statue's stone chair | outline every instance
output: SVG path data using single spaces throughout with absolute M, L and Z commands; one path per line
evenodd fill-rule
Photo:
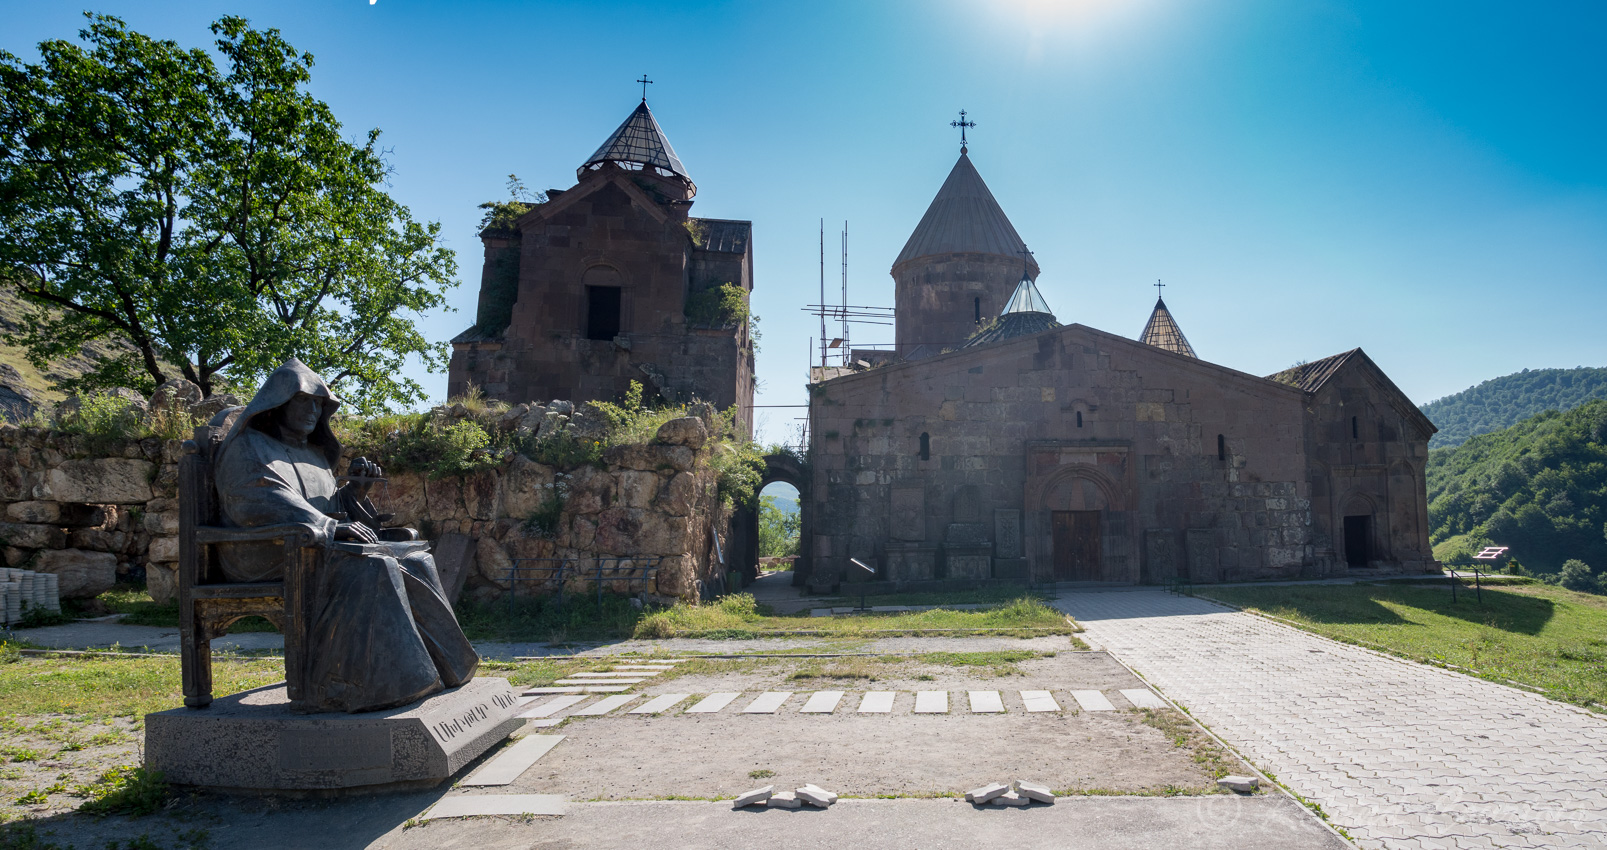
M 178 577 L 180 618 L 182 683 L 185 706 L 205 709 L 212 701 L 211 641 L 228 633 L 229 627 L 242 618 L 260 615 L 274 624 L 284 636 L 287 694 L 292 703 L 300 700 L 306 667 L 306 629 L 309 622 L 312 580 L 328 553 L 304 526 L 291 524 L 246 528 L 224 527 L 220 524 L 213 470 L 216 454 L 239 408 L 221 413 L 210 424 L 196 427 L 193 440 L 186 441 L 179 467 L 180 530 Z M 284 581 L 239 583 L 225 581 L 218 567 L 217 544 L 274 541 L 284 544 Z

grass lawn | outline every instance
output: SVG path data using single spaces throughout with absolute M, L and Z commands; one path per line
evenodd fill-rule
M 962 611 L 940 609 L 903 613 L 872 613 L 833 617 L 810 617 L 807 611 L 793 616 L 773 616 L 755 604 L 750 594 L 734 594 L 708 606 L 679 606 L 646 614 L 633 630 L 636 638 L 700 637 L 705 638 L 750 638 L 799 632 L 817 633 L 821 636 L 847 638 L 922 634 L 927 630 L 945 630 L 954 634 L 988 634 L 1014 636 L 1071 635 L 1077 630 L 1062 613 L 1048 607 L 1038 598 L 1022 597 L 987 608 Z
M 1514 585 L 1484 589 L 1482 607 L 1469 587 L 1453 605 L 1448 586 L 1391 585 L 1233 587 L 1212 589 L 1201 595 L 1297 622 L 1312 631 L 1339 640 L 1372 645 L 1409 658 L 1458 665 L 1499 683 L 1514 681 L 1542 690 L 1551 698 L 1582 705 L 1607 706 L 1607 597 L 1588 595 L 1541 584 Z
M 1024 585 L 989 585 L 965 591 L 946 591 L 912 592 L 877 595 L 868 595 L 864 598 L 867 606 L 921 606 L 1011 602 L 1023 598 L 1048 599 L 1044 594 L 1034 592 Z M 820 599 L 820 607 L 840 607 L 857 606 L 862 598 L 852 593 L 853 584 L 844 584 L 845 595 Z

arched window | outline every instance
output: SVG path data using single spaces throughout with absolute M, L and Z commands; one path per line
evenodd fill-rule
M 1083 415 L 1081 411 L 1077 411 L 1075 415 L 1076 421 L 1076 428 L 1083 428 Z
M 1225 440 L 1225 436 L 1219 433 L 1217 440 L 1217 452 L 1219 461 L 1227 461 L 1227 452 Z
M 980 325 L 981 320 L 980 297 L 975 297 L 974 300 L 975 323 Z
M 930 459 L 930 437 L 928 432 L 922 432 L 919 438 L 919 458 L 924 461 Z
M 1359 440 L 1359 426 L 1358 417 L 1353 416 L 1351 422 L 1352 440 Z

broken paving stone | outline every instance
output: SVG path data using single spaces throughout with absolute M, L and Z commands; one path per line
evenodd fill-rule
M 802 791 L 806 789 L 812 792 L 828 796 L 831 802 L 837 801 L 840 797 L 836 793 L 828 791 L 818 786 L 811 784 L 807 784 L 798 790 Z
M 1017 792 L 1022 796 L 1032 800 L 1050 804 L 1054 803 L 1056 798 L 1052 791 L 1046 786 L 1040 784 L 1024 781 L 1017 781 L 1016 786 Z
M 996 806 L 1019 807 L 1030 805 L 1031 800 L 1014 792 L 1007 792 L 991 799 L 988 804 Z
M 766 807 L 792 809 L 797 809 L 801 807 L 802 802 L 794 792 L 781 792 L 771 795 L 766 801 Z
M 808 785 L 797 789 L 794 793 L 799 800 L 810 805 L 821 808 L 829 807 L 836 799 L 837 795 Z
M 1249 777 L 1234 775 L 1230 775 L 1218 779 L 1218 785 L 1240 793 L 1253 793 L 1258 786 L 1260 780 L 1256 777 Z
M 733 808 L 741 808 L 752 805 L 762 805 L 771 798 L 774 790 L 774 785 L 768 785 L 761 788 L 755 789 L 738 796 L 733 802 Z
M 966 801 L 979 804 L 985 803 L 1010 791 L 1010 786 L 1002 783 L 993 783 L 967 792 L 964 797 Z

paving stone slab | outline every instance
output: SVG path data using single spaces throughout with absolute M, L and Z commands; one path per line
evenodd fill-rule
M 554 684 L 561 687 L 570 687 L 579 686 L 588 688 L 609 687 L 624 690 L 627 686 L 649 681 L 645 678 L 584 679 L 567 678 L 558 680 Z
M 801 709 L 799 713 L 812 713 L 829 714 L 833 712 L 845 694 L 843 691 L 822 691 L 812 694 Z
M 659 714 L 690 697 L 690 694 L 665 694 L 655 697 L 627 713 L 634 715 L 643 714 Z
M 1147 689 L 1121 689 L 1120 693 L 1136 707 L 1141 708 L 1160 709 L 1169 707 L 1158 695 Z
M 968 691 L 970 709 L 971 713 L 1003 713 L 1005 710 L 1000 692 L 996 691 Z
M 1035 713 L 1042 712 L 1058 712 L 1062 710 L 1050 691 L 1040 690 L 1024 690 L 1020 692 L 1027 712 Z
M 449 796 L 440 800 L 427 812 L 420 816 L 420 820 L 482 816 L 554 815 L 562 815 L 566 812 L 564 798 L 560 795 L 532 795 L 476 794 L 474 795 Z
M 857 710 L 858 713 L 891 713 L 898 692 L 888 691 L 872 691 L 864 694 Z
M 949 695 L 947 691 L 920 691 L 916 693 L 915 714 L 947 714 L 949 710 Z
M 685 713 L 715 713 L 725 708 L 741 695 L 741 692 L 722 692 L 711 694 L 687 709 Z
M 585 686 L 544 686 L 525 689 L 522 694 L 528 696 L 537 696 L 553 694 L 580 694 L 585 693 Z
M 557 712 L 575 705 L 588 699 L 588 695 L 563 695 L 552 698 L 541 704 L 526 710 L 517 716 L 524 718 L 543 718 L 550 717 Z
M 774 808 L 797 809 L 801 807 L 802 802 L 793 791 L 773 793 L 766 801 L 766 806 Z
M 771 797 L 774 791 L 774 785 L 769 785 L 746 792 L 733 799 L 733 808 L 742 808 L 750 805 L 763 804 Z
M 1083 711 L 1112 711 L 1116 708 L 1102 692 L 1095 690 L 1083 690 L 1070 692 Z
M 611 668 L 611 672 L 638 674 L 646 675 L 672 671 L 674 666 L 650 666 L 628 665 L 616 665 Z
M 980 804 L 986 803 L 994 798 L 1010 791 L 1010 785 L 1002 783 L 993 783 L 970 791 L 964 795 L 964 799 L 969 802 Z
M 988 803 L 993 806 L 1016 807 L 1021 807 L 1029 805 L 1032 800 L 1014 792 L 1007 792 L 989 800 Z
M 540 718 L 536 719 L 530 719 L 525 723 L 526 728 L 534 729 L 535 728 L 548 728 L 557 726 L 564 722 L 564 718 Z
M 758 714 L 773 714 L 792 696 L 792 692 L 766 692 L 760 695 L 743 709 L 741 713 Z
M 1025 781 L 1016 781 L 1017 793 L 1024 797 L 1040 802 L 1051 804 L 1055 802 L 1056 798 L 1051 789 L 1044 785 Z
M 564 739 L 564 735 L 540 735 L 532 734 L 518 740 L 500 752 L 459 784 L 467 786 L 505 786 L 515 781 L 539 759 Z
M 574 712 L 572 716 L 603 716 L 634 700 L 638 699 L 640 695 L 632 694 L 607 696 L 581 710 Z
M 660 671 L 644 672 L 608 671 L 604 672 L 586 672 L 570 674 L 564 678 L 573 680 L 588 679 L 619 680 L 629 679 L 639 681 L 658 675 Z

